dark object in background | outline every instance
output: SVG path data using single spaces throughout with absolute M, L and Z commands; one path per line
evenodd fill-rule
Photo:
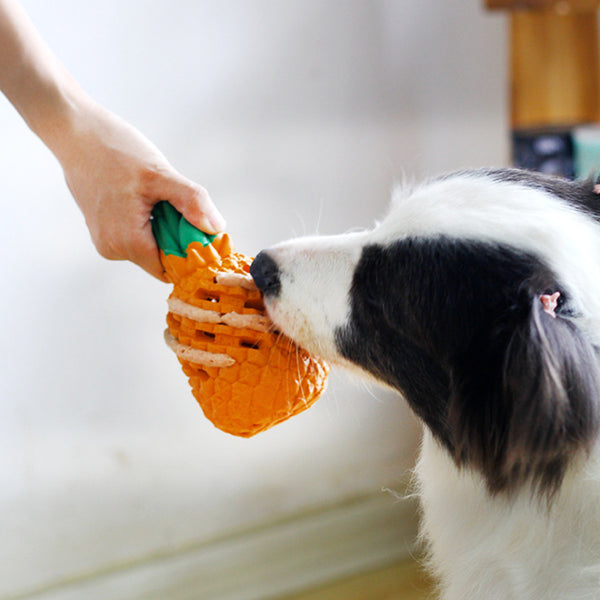
M 580 136 L 578 130 L 593 124 L 600 124 L 600 47 L 598 43 L 600 27 L 598 19 L 600 0 L 482 0 L 486 8 L 506 11 L 509 17 L 508 45 L 509 49 L 509 102 L 514 164 L 525 168 L 566 177 L 587 177 L 590 171 L 597 172 L 600 165 L 600 154 L 592 149 L 589 135 Z
M 539 129 L 537 130 L 516 130 L 512 132 L 513 162 L 515 166 L 548 174 L 563 176 L 571 179 L 575 177 L 573 136 L 570 129 Z

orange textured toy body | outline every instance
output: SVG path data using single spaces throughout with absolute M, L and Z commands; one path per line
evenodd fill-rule
M 218 235 L 209 242 L 191 240 L 181 235 L 178 250 L 172 251 L 157 232 L 156 226 L 166 219 L 173 223 L 172 206 L 161 203 L 155 208 L 153 225 L 161 251 L 161 259 L 174 288 L 169 298 L 168 329 L 165 333 L 166 341 L 177 355 L 195 396 L 205 415 L 217 428 L 237 436 L 249 437 L 267 429 L 306 409 L 318 399 L 324 390 L 329 369 L 327 364 L 294 344 L 290 339 L 275 331 L 265 312 L 261 294 L 256 288 L 248 272 L 252 259 L 233 251 L 227 234 Z M 188 230 L 192 227 L 185 221 Z

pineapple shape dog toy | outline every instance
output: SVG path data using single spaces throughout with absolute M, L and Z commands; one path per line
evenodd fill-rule
M 329 370 L 327 363 L 313 356 L 276 331 L 265 313 L 262 297 L 249 274 L 251 258 L 233 251 L 228 234 L 209 236 L 194 227 L 167 202 L 161 202 L 154 207 L 152 225 L 166 273 L 174 288 L 168 299 L 166 341 L 177 356 L 188 379 L 194 396 L 208 419 L 218 428 L 233 435 L 249 437 L 267 429 L 310 407 L 324 391 Z

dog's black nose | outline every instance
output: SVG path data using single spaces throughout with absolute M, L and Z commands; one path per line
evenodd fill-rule
M 275 296 L 279 294 L 281 285 L 279 269 L 274 259 L 266 251 L 261 251 L 256 257 L 250 267 L 250 273 L 260 291 L 266 296 Z

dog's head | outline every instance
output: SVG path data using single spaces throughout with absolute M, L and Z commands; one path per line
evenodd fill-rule
M 355 367 L 398 390 L 458 464 L 480 470 L 491 492 L 511 491 L 527 481 L 546 494 L 557 489 L 572 458 L 589 450 L 598 437 L 600 382 L 597 347 L 600 343 L 600 225 L 597 220 L 600 199 L 591 182 L 573 183 L 512 170 L 461 173 L 439 179 L 398 197 L 388 217 L 372 231 L 334 236 L 292 240 L 260 253 L 250 271 L 264 294 L 268 311 L 278 328 L 302 345 L 332 361 Z

